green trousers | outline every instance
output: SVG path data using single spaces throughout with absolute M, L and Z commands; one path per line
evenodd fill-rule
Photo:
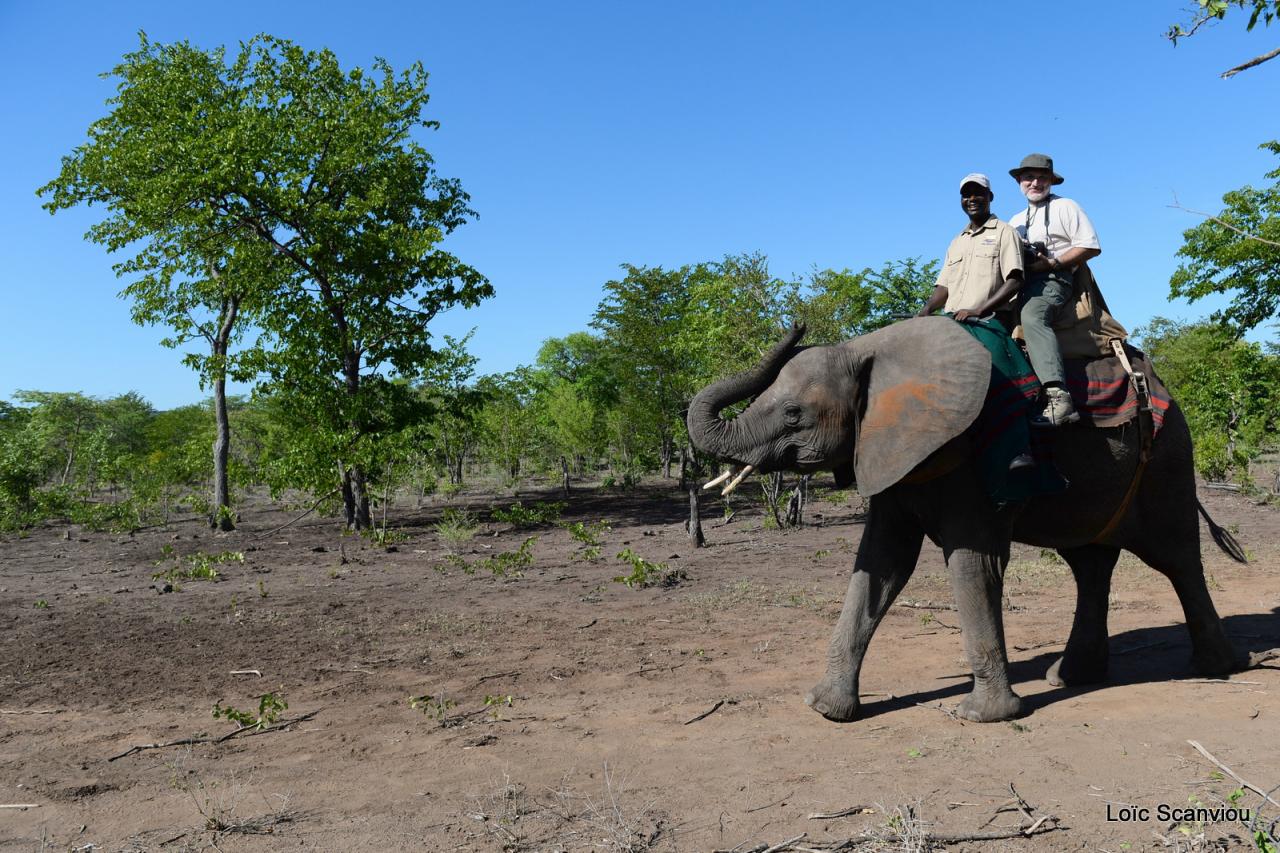
M 1041 384 L 1056 383 L 1065 386 L 1063 363 L 1056 335 L 1052 327 L 1062 308 L 1070 301 L 1073 289 L 1070 281 L 1055 273 L 1033 277 L 1022 289 L 1019 296 L 1020 319 L 1030 362 Z

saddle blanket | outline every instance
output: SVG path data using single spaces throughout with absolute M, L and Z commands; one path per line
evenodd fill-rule
M 1083 421 L 1097 427 L 1116 427 L 1135 419 L 1138 412 L 1138 400 L 1132 384 L 1119 359 L 1112 357 L 1086 359 L 1064 359 L 1064 369 L 1067 387 Z M 1134 370 L 1145 374 L 1151 399 L 1154 433 L 1158 435 L 1171 402 L 1170 394 L 1160 381 L 1146 355 L 1125 343 L 1125 349 Z
M 960 325 L 991 353 L 992 369 L 984 408 L 972 427 L 986 491 L 994 502 L 1001 503 L 1064 490 L 1068 485 L 1052 465 L 1052 444 L 1058 429 L 1117 427 L 1136 419 L 1139 403 L 1132 381 L 1117 357 L 1063 360 L 1066 383 L 1081 418 L 1081 424 L 1054 429 L 1030 429 L 1028 419 L 1042 388 L 1024 353 L 997 321 L 969 321 Z M 1153 418 L 1153 435 L 1158 433 L 1172 400 L 1144 353 L 1126 344 L 1124 348 L 1134 370 L 1147 378 Z M 1029 452 L 1037 463 L 1033 468 L 1011 473 L 1007 468 L 1011 460 L 1022 452 Z

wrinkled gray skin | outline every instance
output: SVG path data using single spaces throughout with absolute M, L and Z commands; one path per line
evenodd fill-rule
M 1225 635 L 1203 579 L 1190 434 L 1176 403 L 1168 410 L 1138 491 L 1120 522 L 1103 541 L 1095 541 L 1122 502 L 1137 466 L 1137 436 L 1132 425 L 1106 429 L 1081 425 L 1061 428 L 1055 442 L 1055 464 L 1071 484 L 1066 492 L 996 511 L 985 495 L 977 469 L 969 460 L 964 432 L 978 412 L 988 384 L 990 360 L 985 350 L 948 317 L 912 319 L 836 346 L 796 349 L 802 330 L 795 330 L 753 371 L 713 384 L 694 397 L 687 418 L 693 445 L 721 459 L 765 472 L 782 469 L 800 472 L 834 470 L 847 481 L 851 463 L 861 495 L 871 495 L 869 513 L 842 610 L 829 649 L 826 675 L 805 698 L 812 708 L 833 721 L 851 721 L 858 713 L 859 673 L 865 651 L 880 621 L 913 572 L 925 535 L 943 550 L 974 676 L 973 689 L 957 712 L 973 721 L 1004 721 L 1022 713 L 1022 701 L 1010 688 L 1001 612 L 1002 588 L 1011 540 L 1058 550 L 1072 570 L 1079 591 L 1074 622 L 1063 654 L 1046 676 L 1056 685 L 1104 681 L 1108 666 L 1108 599 L 1112 570 L 1124 548 L 1170 579 L 1184 610 L 1193 645 L 1192 664 L 1203 675 L 1224 675 L 1243 666 Z M 721 419 L 720 410 L 756 394 L 754 402 L 734 420 Z

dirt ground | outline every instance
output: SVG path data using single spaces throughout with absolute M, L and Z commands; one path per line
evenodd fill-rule
M 677 490 L 653 483 L 627 495 L 582 488 L 571 497 L 562 520 L 611 523 L 594 562 L 561 526 L 522 531 L 492 522 L 453 548 L 474 572 L 465 572 L 435 528 L 446 505 L 400 506 L 390 512 L 391 548 L 341 533 L 337 521 L 312 517 L 272 532 L 297 514 L 250 506 L 237 532 L 215 535 L 194 521 L 120 536 L 51 526 L 0 541 L 0 850 L 814 850 L 879 836 L 879 849 L 926 849 L 922 836 L 999 834 L 1051 814 L 1030 838 L 951 842 L 948 850 L 1252 850 L 1241 822 L 1160 819 L 1159 807 L 1222 806 L 1240 785 L 1187 743 L 1194 740 L 1240 777 L 1266 790 L 1280 784 L 1280 670 L 1258 668 L 1219 682 L 1187 678 L 1188 637 L 1170 584 L 1126 554 L 1116 572 L 1111 619 L 1112 681 L 1094 689 L 1054 689 L 1042 677 L 1069 633 L 1075 586 L 1056 555 L 1016 546 L 1007 581 L 1006 626 L 1015 685 L 1032 710 L 1016 723 L 974 724 L 949 714 L 969 686 L 942 556 L 928 543 L 914 579 L 879 629 L 863 671 L 863 718 L 839 726 L 806 709 L 802 696 L 817 679 L 862 531 L 858 497 L 835 493 L 813 501 L 803 530 L 767 530 L 762 513 L 744 506 L 727 524 L 708 506 L 707 548 L 692 549 L 684 536 L 685 507 Z M 1280 513 L 1234 493 L 1201 490 L 1209 510 L 1248 549 L 1250 565 L 1233 564 L 1202 536 L 1211 589 L 1229 632 L 1242 651 L 1280 647 Z M 257 714 L 259 697 L 270 691 L 289 703 L 279 719 L 300 722 L 233 739 L 127 752 L 131 747 L 230 734 L 237 725 L 211 715 L 216 703 Z M 615 556 L 624 549 L 685 574 L 673 587 L 631 588 L 613 579 L 632 570 Z M 218 580 L 156 580 L 157 571 L 194 566 L 187 557 L 228 553 L 244 557 L 215 565 Z M 508 492 L 456 497 L 482 519 L 514 499 Z M 535 534 L 522 576 L 509 555 Z M 1150 809 L 1148 820 L 1117 820 L 1126 805 Z M 1261 798 L 1247 789 L 1238 805 L 1256 809 Z M 555 495 L 524 491 L 524 505 Z M 506 561 L 507 578 L 489 570 Z

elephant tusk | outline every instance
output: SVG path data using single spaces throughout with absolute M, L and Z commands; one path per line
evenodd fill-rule
M 744 478 L 754 470 L 754 465 L 746 465 L 736 477 L 727 484 L 721 493 L 721 497 L 726 497 L 737 488 Z
M 703 485 L 702 489 L 708 490 L 720 484 L 732 476 L 734 472 L 731 467 L 730 468 L 712 480 Z

